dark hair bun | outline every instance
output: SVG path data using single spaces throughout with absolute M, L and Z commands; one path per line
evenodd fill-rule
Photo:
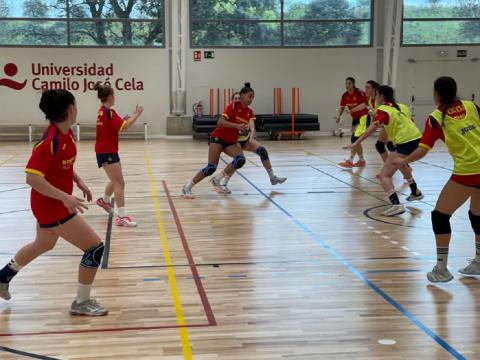
M 103 87 L 100 82 L 97 82 L 95 85 L 94 90 L 99 90 L 103 89 Z
M 251 88 L 251 83 L 249 82 L 245 82 L 244 85 L 246 88 Z
M 66 90 L 48 90 L 44 92 L 43 91 L 39 106 L 42 111 L 45 115 L 48 120 L 52 122 L 62 122 L 66 119 L 67 115 L 68 105 L 75 105 L 75 99 L 72 93 Z

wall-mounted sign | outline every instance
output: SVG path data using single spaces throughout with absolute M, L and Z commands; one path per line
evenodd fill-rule
M 202 55 L 201 51 L 197 50 L 195 51 L 194 51 L 193 55 L 194 61 L 198 62 L 201 61 Z
M 214 59 L 215 57 L 215 52 L 213 51 L 204 51 L 204 58 L 207 59 Z
M 457 57 L 462 58 L 466 58 L 467 56 L 467 50 L 457 50 Z

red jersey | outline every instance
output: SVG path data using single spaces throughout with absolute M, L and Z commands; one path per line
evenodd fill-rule
M 358 89 L 351 93 L 345 92 L 342 96 L 340 106 L 346 107 L 350 110 L 362 104 L 368 103 L 368 98 L 365 93 Z M 354 112 L 350 112 L 353 120 L 359 119 L 363 116 L 368 114 L 368 108 L 360 111 Z
M 42 176 L 53 186 L 69 194 L 73 193 L 73 167 L 77 153 L 72 130 L 70 129 L 67 134 L 63 134 L 53 123 L 44 132 L 42 138 L 33 149 L 31 156 L 26 167 L 25 172 Z M 70 213 L 61 201 L 46 196 L 33 189 L 31 191 L 31 205 L 32 211 L 38 222 L 43 225 L 52 224 L 69 216 Z
M 123 129 L 126 123 L 126 121 L 119 116 L 114 109 L 103 106 L 98 111 L 96 127 L 96 136 L 95 151 L 97 154 L 104 153 L 118 153 L 119 134 Z
M 428 115 L 425 125 L 425 129 L 420 144 L 420 146 L 424 147 L 430 150 L 433 148 L 437 140 L 445 141 L 444 133 L 441 125 L 435 119 Z M 477 186 L 480 185 L 480 174 L 476 175 L 460 175 L 452 174 L 452 180 L 463 185 L 473 185 Z M 455 119 L 463 119 L 466 115 L 465 109 L 461 101 L 455 101 L 447 112 L 447 115 Z M 477 111 L 480 113 L 480 108 L 476 104 Z M 437 108 L 442 111 L 442 106 Z
M 230 122 L 235 123 L 243 123 L 248 124 L 251 119 L 256 120 L 253 110 L 248 107 L 243 107 L 240 102 L 231 102 L 227 107 L 222 115 Z M 216 125 L 217 126 L 211 134 L 210 136 L 219 138 L 228 144 L 237 142 L 239 135 L 239 130 L 235 128 L 228 128 Z

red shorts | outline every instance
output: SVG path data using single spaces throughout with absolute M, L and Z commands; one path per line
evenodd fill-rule
M 480 189 L 480 174 L 470 175 L 459 175 L 453 174 L 450 179 L 452 181 L 462 185 L 467 186 L 478 188 Z

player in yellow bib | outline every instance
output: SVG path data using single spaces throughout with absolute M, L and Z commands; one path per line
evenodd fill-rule
M 426 121 L 425 130 L 418 148 L 406 158 L 395 162 L 395 166 L 402 166 L 406 163 L 414 162 L 424 157 L 431 150 L 438 139 L 443 140 L 454 162 L 453 174 L 442 190 L 435 207 L 431 214 L 433 230 L 436 238 L 437 256 L 437 263 L 427 275 L 428 280 L 432 282 L 448 282 L 454 278 L 447 267 L 449 247 L 451 235 L 450 219 L 454 212 L 470 198 L 470 204 L 469 217 L 475 236 L 476 251 L 475 256 L 466 267 L 458 270 L 461 275 L 468 276 L 480 276 L 480 124 L 479 107 L 471 101 L 460 101 L 457 97 L 457 85 L 454 79 L 450 77 L 439 77 L 434 84 L 434 100 L 437 107 L 429 116 Z
M 373 123 L 355 143 L 343 148 L 348 149 L 361 143 L 376 131 L 382 124 L 388 137 L 396 146 L 394 151 L 390 152 L 379 175 L 379 179 L 382 186 L 392 205 L 392 206 L 383 213 L 384 216 L 393 216 L 401 214 L 405 212 L 404 206 L 402 205 L 395 190 L 392 177 L 397 170 L 392 163 L 398 158 L 405 158 L 413 152 L 418 146 L 422 134 L 412 120 L 411 114 L 407 106 L 396 102 L 393 88 L 384 85 L 377 88 L 376 93 L 376 100 L 379 105 Z M 421 200 L 423 196 L 412 176 L 412 169 L 405 163 L 401 172 L 405 173 L 412 193 L 407 197 L 407 201 Z

